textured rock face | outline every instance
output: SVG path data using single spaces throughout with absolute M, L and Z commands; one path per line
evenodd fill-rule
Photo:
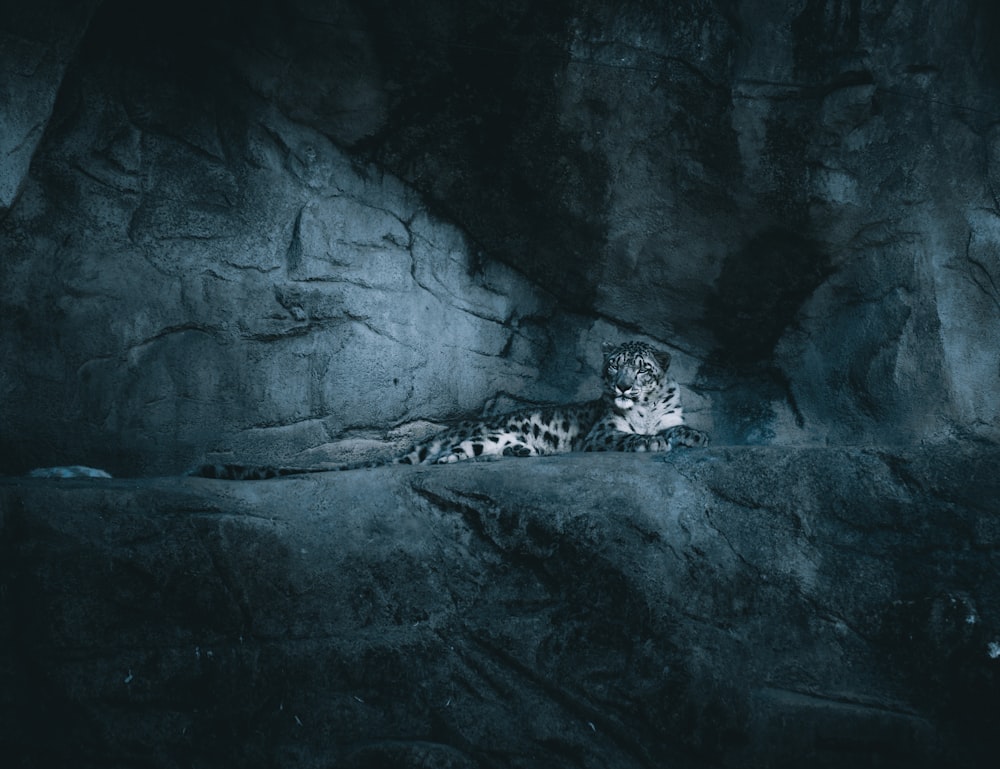
M 0 227 L 0 468 L 9 473 L 56 463 L 103 465 L 117 474 L 175 473 L 206 458 L 302 463 L 388 450 L 432 421 L 479 412 L 492 400 L 572 400 L 595 395 L 599 342 L 641 336 L 671 348 L 693 423 L 724 443 L 902 443 L 961 435 L 1000 438 L 1000 309 L 994 113 L 1000 113 L 992 4 L 964 0 L 943 11 L 932 3 L 749 2 L 612 3 L 382 2 L 210 2 L 58 4 L 5 17 L 1 51 L 6 77 Z
M 1000 692 L 1000 519 L 997 451 L 952 447 L 898 452 L 752 447 L 646 456 L 561 457 L 424 468 L 385 468 L 241 485 L 205 480 L 7 481 L 0 486 L 0 746 L 21 767 L 75 766 L 592 767 L 983 767 L 996 758 Z
M 874 444 L 869 450 L 747 447 L 650 456 L 573 457 L 426 469 L 395 468 L 236 486 L 189 479 L 0 483 L 0 754 L 19 766 L 588 767 L 978 767 L 995 762 L 1000 642 L 996 444 L 1000 439 L 998 133 L 1000 67 L 994 3 L 802 0 L 513 2 L 492 0 L 175 0 L 168 2 L 6 2 L 0 16 L 0 476 L 54 464 L 100 465 L 118 475 L 176 474 L 207 458 L 296 465 L 386 453 L 438 421 L 522 402 L 593 398 L 601 341 L 640 337 L 671 350 L 691 423 L 724 444 Z
M 6 212 L 16 201 L 26 178 L 32 158 L 42 138 L 67 67 L 99 1 L 69 2 L 65 0 L 40 0 L 30 3 L 5 3 L 0 29 L 0 70 L 4 75 L 0 82 L 0 213 Z
M 478 67 L 449 70 L 467 86 L 462 105 L 426 113 L 419 95 L 390 113 L 390 129 L 379 147 L 380 157 L 436 196 L 452 200 L 438 154 L 426 151 L 427 125 L 447 143 L 450 126 L 471 103 L 483 115 L 508 115 L 506 152 L 476 176 L 480 155 L 466 159 L 458 183 L 466 183 L 462 222 L 482 241 L 492 239 L 499 257 L 538 277 L 559 269 L 580 277 L 560 288 L 563 298 L 624 325 L 639 327 L 698 358 L 700 391 L 712 399 L 710 426 L 726 441 L 897 442 L 971 431 L 997 437 L 998 363 L 988 349 L 1000 330 L 994 161 L 998 68 L 990 31 L 997 14 L 988 3 L 957 3 L 948 16 L 931 4 L 808 2 L 793 4 L 769 2 L 583 3 L 554 20 L 545 10 L 523 16 L 548 33 L 538 41 L 508 27 L 497 48 L 520 53 L 504 99 L 531 109 L 504 112 L 489 87 L 494 50 L 479 52 Z M 511 192 L 526 188 L 543 204 L 513 251 L 500 247 L 507 222 L 483 221 L 471 179 L 487 180 Z M 470 20 L 447 37 L 458 49 L 481 30 Z M 552 160 L 546 163 L 527 148 L 535 141 Z M 571 266 L 555 254 L 568 245 L 575 256 Z
M 546 313 L 539 289 L 499 262 L 474 263 L 462 233 L 440 221 L 397 179 L 352 161 L 325 137 L 253 99 L 216 101 L 215 93 L 173 86 L 151 92 L 147 80 L 119 83 L 100 67 L 83 73 L 74 88 L 79 103 L 51 135 L 21 202 L 5 227 L 4 419 L 8 452 L 17 451 L 24 435 L 33 437 L 15 464 L 51 464 L 75 455 L 125 473 L 176 472 L 212 451 L 251 460 L 315 461 L 343 448 L 355 448 L 400 422 L 465 414 L 481 409 L 485 392 L 508 391 L 550 399 L 559 397 L 568 381 L 537 382 L 537 362 L 546 339 L 531 325 Z M 536 318 L 523 331 L 521 318 Z
M 485 264 L 474 279 L 463 235 L 435 219 L 398 181 L 369 168 L 362 174 L 327 139 L 269 112 L 257 115 L 252 126 L 220 141 L 216 114 L 197 130 L 203 145 L 192 146 L 161 135 L 143 138 L 113 101 L 108 113 L 94 116 L 85 138 L 74 131 L 59 152 L 85 171 L 61 189 L 63 202 L 82 201 L 84 210 L 67 208 L 54 232 L 44 211 L 17 222 L 24 246 L 10 255 L 8 295 L 17 323 L 8 329 L 11 422 L 24 435 L 40 430 L 37 414 L 15 410 L 15 403 L 42 397 L 85 427 L 68 448 L 135 472 L 176 471 L 208 449 L 235 451 L 258 461 L 310 447 L 321 449 L 335 436 L 392 425 L 412 414 L 439 418 L 481 408 L 481 394 L 492 389 L 521 391 L 534 377 L 531 333 L 517 334 L 518 318 L 534 314 L 541 303 L 538 290 L 503 265 Z M 64 334 L 50 337 L 53 318 L 29 314 L 38 303 L 58 309 Z M 38 248 L 45 252 L 59 278 L 37 268 Z M 98 90 L 87 94 L 88 103 L 109 103 Z M 59 367 L 72 369 L 71 382 L 61 380 Z M 16 343 L 25 336 L 36 342 L 30 347 Z M 110 434 L 119 444 L 101 447 Z M 138 451 L 141 463 L 126 457 Z

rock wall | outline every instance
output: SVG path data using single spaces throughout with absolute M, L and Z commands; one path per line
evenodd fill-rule
M 377 143 L 376 156 L 434 196 L 449 200 L 462 222 L 504 260 L 541 279 L 553 271 L 574 276 L 560 288 L 563 301 L 675 345 L 698 360 L 697 389 L 712 400 L 710 426 L 722 440 L 744 442 L 903 442 L 972 432 L 997 437 L 998 364 L 993 342 L 1000 332 L 995 150 L 999 63 L 991 41 L 997 11 L 985 2 L 957 2 L 944 9 L 931 3 L 715 2 L 693 0 L 668 4 L 587 2 L 556 10 L 527 11 L 492 35 L 495 44 L 470 51 L 466 47 L 486 34 L 483 16 L 459 17 L 440 34 L 475 65 L 445 70 L 462 85 L 461 95 L 432 110 L 423 107 L 434 86 L 402 71 L 420 44 L 401 50 L 391 71 L 417 93 L 389 112 L 389 127 Z M 461 175 L 438 173 L 441 153 L 426 151 L 426 141 L 449 143 L 470 110 L 504 137 L 491 144 L 501 159 L 459 155 Z M 525 188 L 536 203 L 513 228 L 501 213 L 486 221 L 475 189 L 499 184 L 514 200 Z M 500 49 L 515 63 L 500 96 L 492 87 Z M 406 41 L 401 26 L 420 21 L 392 16 L 388 36 Z M 505 249 L 510 230 L 523 236 Z
M 574 456 L 424 468 L 384 468 L 242 484 L 188 478 L 99 481 L 0 481 L 0 750 L 17 767 L 383 767 L 485 768 L 776 767 L 978 769 L 995 763 L 1000 713 L 999 451 L 950 446 L 903 451 L 750 447 L 672 453 L 666 462 L 647 455 Z
M 7 309 L 15 322 L 5 328 L 8 422 L 15 430 L 79 455 L 132 472 L 176 472 L 210 451 L 263 461 L 278 454 L 302 463 L 304 447 L 326 457 L 332 441 L 359 443 L 413 417 L 444 418 L 481 409 L 483 394 L 495 390 L 556 395 L 537 382 L 534 365 L 546 340 L 520 319 L 544 315 L 546 301 L 538 289 L 501 263 L 473 264 L 463 234 L 433 216 L 404 185 L 370 167 L 357 167 L 325 137 L 268 110 L 228 127 L 208 103 L 197 125 L 145 131 L 96 82 L 81 85 L 85 107 L 54 153 L 37 162 L 52 188 L 30 182 L 24 197 L 38 204 L 11 222 L 18 247 L 7 252 Z M 37 411 L 17 407 L 32 402 L 51 403 L 62 419 L 48 425 Z
M 66 70 L 100 0 L 71 3 L 58 0 L 40 0 L 32 3 L 6 3 L 0 23 L 0 69 L 5 75 L 0 81 L 0 166 L 0 212 L 5 212 L 15 203 L 26 179 L 32 158 L 42 139 Z
M 584 399 L 596 393 L 599 342 L 639 336 L 671 349 L 692 422 L 722 443 L 891 444 L 966 436 L 1000 438 L 1000 292 L 995 114 L 1000 114 L 992 6 L 980 1 L 844 4 L 833 0 L 649 3 L 352 2 L 152 3 L 139 10 L 123 0 L 76 4 L 51 0 L 0 21 L 5 78 L 0 191 L 0 470 L 16 473 L 37 465 L 87 463 L 125 474 L 177 473 L 206 458 L 304 463 L 384 453 L 439 420 L 518 402 Z

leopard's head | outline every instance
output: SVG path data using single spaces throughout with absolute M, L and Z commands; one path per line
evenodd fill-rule
M 666 374 L 670 361 L 669 353 L 657 350 L 647 344 L 640 342 L 628 342 L 618 345 L 605 342 L 601 347 L 604 354 L 603 378 L 605 395 L 619 411 L 627 411 L 639 403 L 647 402 L 656 396 L 666 380 Z

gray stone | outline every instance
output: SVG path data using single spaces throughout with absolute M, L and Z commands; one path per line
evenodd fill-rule
M 206 139 L 198 149 L 155 134 L 145 136 L 134 168 L 126 169 L 91 148 L 118 145 L 106 138 L 128 132 L 116 108 L 71 142 L 82 172 L 73 182 L 88 204 L 51 229 L 49 216 L 14 215 L 9 224 L 15 246 L 6 253 L 5 310 L 29 327 L 6 328 L 4 419 L 16 434 L 47 435 L 63 456 L 83 456 L 118 473 L 176 472 L 206 458 L 238 457 L 244 461 L 315 461 L 321 447 L 323 459 L 350 459 L 355 439 L 403 423 L 473 412 L 496 390 L 550 394 L 535 379 L 533 364 L 543 338 L 532 328 L 519 330 L 519 318 L 546 312 L 540 291 L 500 263 L 473 274 L 463 234 L 433 217 L 403 185 L 371 168 L 361 173 L 327 139 L 272 112 L 261 116 L 244 139 L 249 157 L 221 161 L 226 152 Z M 59 435 L 24 403 L 51 401 L 59 424 L 74 423 L 73 435 Z M 58 264 L 59 287 L 34 268 L 41 250 Z M 32 307 L 51 300 L 60 308 L 57 318 L 37 317 Z
M 722 440 L 738 442 L 855 443 L 936 440 L 968 432 L 997 438 L 996 394 L 1000 376 L 989 341 L 998 337 L 997 264 L 995 254 L 996 208 L 992 195 L 997 62 L 989 34 L 996 17 L 974 1 L 946 18 L 932 5 L 743 2 L 739 3 L 612 4 L 597 2 L 579 5 L 562 19 L 560 50 L 551 54 L 556 80 L 513 73 L 509 85 L 521 99 L 544 107 L 501 127 L 515 137 L 531 134 L 544 148 L 513 142 L 489 168 L 491 186 L 531 185 L 537 207 L 522 218 L 538 242 L 522 253 L 496 248 L 496 256 L 540 278 L 559 268 L 536 256 L 567 242 L 580 249 L 563 271 L 575 279 L 555 283 L 562 297 L 680 348 L 696 358 L 696 388 L 711 400 L 705 424 Z M 385 161 L 420 180 L 441 161 L 425 148 L 427 124 L 445 135 L 462 117 L 445 106 L 436 112 L 400 110 L 400 118 L 421 122 L 401 127 L 382 147 Z M 437 173 L 427 188 L 446 201 L 481 243 L 509 224 L 481 216 L 479 157 L 457 157 L 464 197 L 449 196 L 450 177 Z M 460 105 L 492 115 L 497 102 L 472 69 L 455 73 L 475 96 Z M 581 209 L 595 225 L 588 245 L 571 238 Z M 513 34 L 503 40 L 515 56 L 528 44 Z M 544 152 L 559 158 L 558 174 L 537 157 Z M 542 22 L 526 9 L 520 23 Z
M 1000 514 L 996 448 L 953 446 L 902 450 L 739 448 L 642 455 L 582 455 L 422 468 L 393 467 L 242 484 L 194 479 L 3 481 L 0 486 L 0 744 L 18 766 L 274 766 L 639 767 L 658 766 L 981 767 L 996 755 L 1000 673 Z
M 723 443 L 860 445 L 1000 437 L 1000 370 L 992 341 L 1000 337 L 995 105 L 999 102 L 989 9 L 970 0 L 945 15 L 929 4 L 690 3 L 655 8 L 645 3 L 518 6 L 489 2 L 363 3 L 262 3 L 246 13 L 209 1 L 192 27 L 181 9 L 153 4 L 144 20 L 125 3 L 27 6 L 4 20 L 5 121 L 0 233 L 0 464 L 6 472 L 82 463 L 129 475 L 179 472 L 206 459 L 297 464 L 389 455 L 427 425 L 506 404 L 593 398 L 600 342 L 640 336 L 671 350 L 691 421 Z
M 102 3 L 5 3 L 0 36 L 0 475 L 77 464 L 142 479 L 0 480 L 0 753 L 20 766 L 563 766 L 980 767 L 995 760 L 1000 623 L 997 587 L 1000 287 L 998 206 L 1000 71 L 993 6 L 984 2 L 675 2 L 508 3 L 490 0 Z M 386 456 L 450 418 L 597 395 L 600 342 L 639 338 L 670 350 L 690 423 L 713 434 L 715 449 L 666 456 L 567 457 L 440 468 L 387 468 L 236 486 L 178 476 L 203 461 L 306 465 Z
M 945 15 L 929 4 L 679 3 L 664 9 L 640 2 L 510 7 L 494 2 L 365 3 L 262 3 L 246 14 L 209 1 L 192 27 L 178 9 L 155 5 L 145 20 L 123 3 L 23 10 L 5 20 L 7 150 L 0 227 L 0 467 L 15 474 L 36 466 L 89 464 L 127 475 L 179 472 L 206 459 L 303 464 L 391 454 L 427 425 L 510 403 L 583 400 L 596 394 L 600 342 L 639 336 L 671 350 L 691 422 L 725 444 L 869 445 L 1000 437 L 1000 370 L 992 341 L 1000 337 L 995 105 L 1000 103 L 988 8 L 969 0 Z
M 28 174 L 30 164 L 46 130 L 63 77 L 99 1 L 72 2 L 65 0 L 40 0 L 30 3 L 6 3 L 0 21 L 0 156 L 0 214 L 6 212 L 18 198 Z

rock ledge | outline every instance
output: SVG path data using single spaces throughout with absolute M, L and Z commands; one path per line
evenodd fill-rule
M 916 449 L 719 448 L 666 455 L 572 456 L 427 468 L 383 468 L 243 484 L 188 478 L 88 481 L 0 481 L 0 750 L 18 766 L 585 767 L 840 767 L 980 766 L 1000 748 L 995 726 L 1000 715 L 999 448 L 951 445 Z

